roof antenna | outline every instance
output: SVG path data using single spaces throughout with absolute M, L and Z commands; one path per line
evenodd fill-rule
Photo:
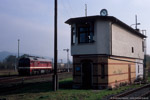
M 137 15 L 135 15 L 135 29 L 137 29 Z
M 137 23 L 137 15 L 135 15 L 135 29 L 138 30 L 137 27 L 137 25 L 140 25 L 140 23 Z
M 87 4 L 85 4 L 85 15 L 87 18 Z

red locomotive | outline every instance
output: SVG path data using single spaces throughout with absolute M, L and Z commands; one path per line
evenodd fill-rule
M 50 60 L 42 58 L 30 56 L 28 57 L 23 57 L 19 59 L 18 65 L 18 69 L 19 75 L 29 75 L 38 74 L 45 73 L 49 73 L 53 70 L 52 66 L 52 62 Z

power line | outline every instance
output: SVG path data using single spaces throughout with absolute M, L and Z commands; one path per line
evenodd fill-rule
M 70 18 L 71 16 L 70 16 L 70 13 L 68 12 L 68 10 L 65 4 L 65 5 L 63 0 L 60 0 L 62 5 L 62 6 L 65 10 L 64 10 L 64 13 L 66 13 L 65 17 L 66 16 L 67 19 L 68 17 Z M 67 15 L 67 16 L 66 15 Z
M 85 16 L 87 16 L 87 4 L 85 4 Z
M 65 0 L 68 1 L 68 5 L 70 6 L 70 10 L 71 10 L 73 16 L 75 16 L 74 10 L 73 10 L 71 5 L 70 0 Z

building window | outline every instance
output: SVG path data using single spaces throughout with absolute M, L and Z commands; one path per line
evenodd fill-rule
M 90 23 L 89 24 L 85 23 L 87 24 L 79 25 L 78 28 L 78 43 L 91 43 L 95 41 L 93 39 L 94 31 L 93 27 L 94 25 Z
M 142 50 L 144 53 L 144 41 L 142 41 Z
M 134 53 L 134 47 L 132 47 L 132 53 Z
M 101 64 L 101 78 L 104 79 L 105 77 L 105 68 L 104 64 Z
M 72 44 L 75 44 L 76 40 L 75 42 L 76 36 L 76 32 L 75 27 L 72 27 L 71 32 L 71 37 L 72 41 L 71 39 Z

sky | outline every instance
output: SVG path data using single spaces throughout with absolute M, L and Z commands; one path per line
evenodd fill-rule
M 0 0 L 0 52 L 3 51 L 7 51 L 11 52 L 16 53 L 18 49 L 18 39 L 20 39 L 20 53 L 24 53 L 26 54 L 44 56 L 48 57 L 53 58 L 54 54 L 54 0 Z M 61 59 L 66 59 L 66 52 L 62 50 L 68 48 L 70 49 L 70 26 L 64 23 L 64 22 L 70 18 L 85 16 L 85 4 L 87 4 L 87 15 L 90 16 L 94 15 L 98 15 L 100 14 L 100 10 L 104 8 L 108 10 L 108 14 L 109 16 L 113 16 L 119 19 L 125 23 L 130 26 L 130 25 L 135 24 L 135 15 L 137 15 L 138 19 L 138 23 L 142 23 L 137 27 L 142 30 L 147 30 L 147 54 L 150 54 L 150 44 L 148 44 L 150 41 L 149 36 L 150 38 L 150 12 L 149 14 L 150 6 L 150 0 L 58 0 L 58 61 Z M 132 25 L 133 29 L 136 26 Z M 71 60 L 71 55 L 70 58 Z

